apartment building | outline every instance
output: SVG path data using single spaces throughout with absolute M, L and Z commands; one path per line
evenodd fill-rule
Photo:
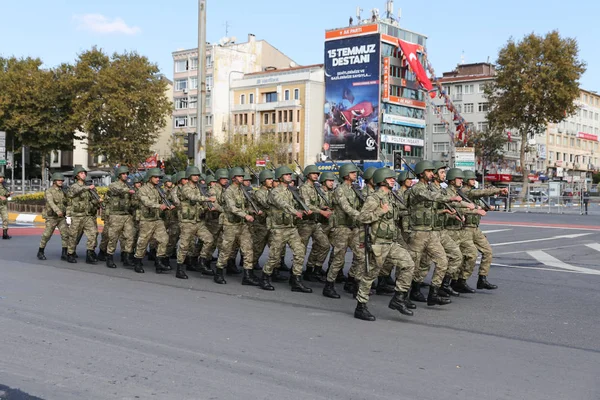
M 206 67 L 205 124 L 207 139 L 219 141 L 227 140 L 231 128 L 229 124 L 230 100 L 230 86 L 232 81 L 239 78 L 248 73 L 264 71 L 269 68 L 288 68 L 295 65 L 293 60 L 264 40 L 257 40 L 253 34 L 249 34 L 247 42 L 237 43 L 235 38 L 222 38 L 218 44 L 208 44 L 206 54 Z M 173 100 L 174 106 L 172 132 L 176 145 L 183 146 L 183 139 L 188 133 L 197 131 L 197 104 L 198 84 L 197 80 L 198 66 L 198 49 L 179 50 L 172 53 L 174 65 L 173 77 L 174 85 Z
M 229 121 L 223 122 L 233 127 L 229 132 L 228 141 L 235 140 L 243 144 L 252 142 L 266 135 L 276 141 L 285 145 L 287 149 L 287 160 L 279 160 L 291 164 L 297 159 L 302 165 L 314 164 L 321 149 L 322 141 L 324 90 L 324 73 L 323 64 L 270 70 L 246 74 L 231 81 Z

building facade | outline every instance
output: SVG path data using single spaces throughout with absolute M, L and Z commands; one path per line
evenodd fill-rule
M 230 100 L 230 86 L 232 81 L 248 73 L 263 71 L 268 68 L 286 68 L 295 65 L 292 59 L 284 54 L 264 40 L 257 40 L 253 34 L 249 34 L 247 43 L 236 43 L 234 38 L 223 38 L 219 44 L 207 44 L 206 61 L 205 125 L 207 140 L 226 141 L 232 128 L 229 124 Z M 174 87 L 173 98 L 174 103 L 172 133 L 175 144 L 182 147 L 187 133 L 197 131 L 197 104 L 198 84 L 197 80 L 198 66 L 198 50 L 196 49 L 180 50 L 173 52 L 174 69 L 173 74 Z
M 243 144 L 259 140 L 262 136 L 282 144 L 287 155 L 287 159 L 278 161 L 292 165 L 296 159 L 302 165 L 314 164 L 321 149 L 322 139 L 320 134 L 323 125 L 322 110 L 324 99 L 324 73 L 323 64 L 282 69 L 275 69 L 247 74 L 231 81 L 229 119 L 226 124 L 233 127 L 227 140 L 234 140 Z

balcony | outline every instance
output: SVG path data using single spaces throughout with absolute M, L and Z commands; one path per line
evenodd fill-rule
M 276 106 L 279 103 L 275 102 L 269 102 L 267 103 L 260 103 L 256 105 L 256 110 L 259 111 L 274 111 Z
M 278 123 L 277 126 L 277 131 L 280 132 L 292 132 L 294 127 L 294 123 L 290 122 L 284 122 L 282 123 Z
M 237 134 L 248 134 L 250 131 L 249 126 L 243 125 L 245 126 L 235 126 L 234 129 L 234 133 Z
M 456 94 L 452 94 L 452 96 L 451 96 L 453 101 L 459 101 L 459 102 L 463 100 L 463 95 L 462 93 L 458 93 Z
M 233 105 L 232 110 L 232 112 L 238 112 L 249 111 L 253 112 L 257 110 L 257 104 L 253 103 L 251 104 L 239 104 Z
M 297 107 L 301 107 L 301 103 L 300 100 L 285 100 L 275 103 L 277 108 L 286 108 Z

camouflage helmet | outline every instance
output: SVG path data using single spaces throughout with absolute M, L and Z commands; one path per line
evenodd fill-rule
M 319 174 L 321 173 L 316 165 L 309 165 L 304 168 L 303 175 L 307 177 L 310 174 L 315 173 Z
M 65 178 L 63 174 L 58 172 L 56 172 L 52 174 L 51 180 L 54 181 L 65 181 Z M 3 173 L 2 176 L 3 178 Z
M 335 175 L 333 172 L 327 171 L 328 172 L 324 172 L 320 175 L 319 180 L 320 183 L 324 183 L 325 181 L 330 180 L 335 181 L 336 179 Z
M 185 177 L 188 179 L 192 176 L 196 175 L 199 176 L 201 175 L 199 168 L 195 166 L 189 166 L 188 168 L 187 166 L 185 173 Z
M 415 167 L 415 173 L 418 175 L 423 173 L 424 171 L 429 170 L 434 170 L 434 166 L 432 162 L 426 160 L 422 160 L 417 163 Z
M 465 180 L 476 179 L 477 179 L 476 176 L 475 172 L 470 170 L 463 170 L 464 178 Z
M 164 181 L 162 182 L 172 182 L 172 176 L 168 175 L 165 175 L 162 180 Z
M 249 173 L 245 173 L 243 179 L 245 181 L 251 181 L 252 179 L 252 178 Z
M 81 172 L 86 172 L 87 174 L 87 170 L 82 166 L 80 165 L 76 165 L 73 172 L 73 176 L 75 177 Z
M 160 177 L 162 176 L 162 172 L 161 169 L 157 168 L 151 168 L 147 170 L 146 174 L 147 182 L 150 178 L 155 177 Z
M 405 180 L 409 179 L 408 171 L 400 171 L 397 176 L 397 178 L 396 178 L 398 183 L 402 184 Z
M 223 168 L 221 168 L 216 170 L 215 173 L 215 179 L 219 180 L 222 179 L 229 179 L 228 174 L 228 170 Z
M 382 183 L 385 183 L 386 178 L 395 178 L 395 173 L 392 169 L 385 167 L 383 168 L 379 168 L 374 171 L 372 178 L 374 182 L 374 184 L 378 185 Z
M 339 170 L 339 176 L 340 180 L 342 180 L 351 173 L 354 172 L 358 172 L 358 168 L 353 164 L 352 163 L 348 163 L 341 166 Z
M 293 173 L 289 167 L 284 165 L 279 167 L 275 170 L 275 178 L 280 180 L 283 175 L 291 174 Z
M 135 176 L 133 180 L 134 185 L 136 183 L 141 183 L 143 182 L 143 178 L 140 176 Z
M 229 170 L 229 179 L 233 179 L 236 176 L 242 176 L 242 178 L 245 174 L 244 170 L 240 167 L 234 167 Z
M 202 173 L 200 173 L 199 178 L 200 181 L 204 181 L 206 180 L 206 176 Z
M 437 173 L 440 169 L 444 169 L 448 166 L 446 164 L 440 161 L 435 161 L 434 163 L 433 161 L 434 172 Z
M 452 168 L 447 171 L 446 178 L 449 181 L 451 181 L 457 178 L 465 179 L 464 178 L 465 176 L 462 170 L 458 168 Z
M 259 173 L 259 182 L 262 184 L 265 180 L 270 179 L 274 179 L 274 175 L 273 171 L 269 170 L 264 170 Z
M 115 177 L 116 175 L 117 177 L 124 173 L 129 174 L 129 168 L 126 166 L 122 166 L 118 167 L 115 173 Z
M 378 169 L 375 167 L 368 167 L 364 172 L 362 178 L 367 181 L 373 178 L 373 176 L 374 172 Z
M 207 175 L 205 179 L 205 182 L 208 184 L 214 182 L 216 182 L 216 180 L 214 176 L 212 175 Z
M 186 176 L 185 171 L 180 171 L 176 173 L 175 176 L 174 181 L 175 179 L 175 183 L 179 183 L 182 179 L 186 179 Z

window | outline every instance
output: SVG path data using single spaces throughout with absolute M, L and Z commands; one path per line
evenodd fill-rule
M 253 112 L 251 115 L 251 125 L 253 125 L 254 127 L 255 123 L 255 115 Z
M 570 146 L 573 147 L 574 147 L 575 143 L 575 141 L 572 137 L 570 140 Z
M 269 93 L 265 93 L 265 102 L 268 103 L 273 102 L 277 102 L 277 92 L 267 92 Z
M 561 154 L 560 152 L 556 152 L 556 160 L 559 161 L 561 160 Z
M 446 128 L 444 124 L 434 124 L 433 127 L 433 133 L 435 134 L 439 134 L 446 133 Z
M 240 103 L 241 105 L 245 104 L 245 94 L 242 94 L 240 97 Z
M 207 93 L 205 97 L 205 106 L 207 107 L 211 107 L 212 103 L 212 95 Z
M 581 140 L 579 139 L 578 138 L 576 144 L 577 142 L 577 147 L 580 148 L 581 148 Z
M 293 122 L 293 110 L 289 110 L 289 122 Z
M 484 93 L 485 89 L 485 84 L 479 84 L 478 87 L 478 93 Z
M 185 127 L 189 125 L 187 125 L 188 119 L 187 121 L 187 116 L 177 116 L 179 117 L 175 117 L 175 121 L 174 121 L 176 129 L 178 127 Z
M 464 106 L 464 113 L 473 113 L 474 105 L 473 103 L 465 103 Z
M 552 135 L 549 135 L 549 144 L 554 144 L 554 137 L 556 136 Z
M 274 124 L 276 123 L 276 113 L 274 112 L 272 112 L 271 117 L 271 123 Z
M 457 85 L 453 88 L 455 88 L 455 94 L 461 94 L 463 93 L 463 89 L 462 85 Z
M 182 91 L 187 89 L 187 79 L 182 79 L 178 80 L 175 80 L 175 91 Z
M 207 115 L 206 118 L 206 125 L 208 126 L 212 126 L 213 122 L 213 115 Z
M 248 114 L 246 113 L 244 114 L 243 115 L 243 125 L 248 125 Z
M 300 110 L 297 110 L 297 122 L 300 122 Z
M 445 91 L 446 95 L 450 95 L 450 86 L 443 86 L 443 90 Z
M 197 107 L 197 96 L 191 96 L 189 97 L 188 108 L 192 109 L 196 109 Z
M 184 72 L 188 70 L 188 63 L 187 59 L 185 60 L 179 60 L 175 62 L 175 71 L 176 73 L 180 72 Z
M 487 103 L 478 103 L 478 111 L 481 112 L 488 112 L 489 108 L 489 103 L 485 102 Z
M 234 126 L 238 126 L 240 121 L 238 119 L 238 114 L 235 114 L 234 117 Z
M 290 92 L 289 90 L 285 90 L 284 93 L 284 100 L 286 101 L 290 100 Z
M 249 104 L 254 104 L 254 94 L 252 93 L 250 94 L 249 95 Z
M 563 146 L 567 146 L 568 142 L 568 138 L 567 137 L 563 137 Z
M 456 111 L 459 113 L 462 113 L 462 104 L 455 104 Z M 413 109 L 416 110 L 418 109 Z
M 189 78 L 190 82 L 189 83 L 189 89 L 192 90 L 197 89 L 198 87 L 198 81 L 196 76 Z
M 207 68 L 211 68 L 213 63 L 212 55 L 207 55 L 206 58 L 206 66 Z
M 266 125 L 270 124 L 269 123 L 269 113 L 264 113 L 263 116 L 263 123 Z
M 214 76 L 210 75 L 206 77 L 206 89 L 208 90 L 212 90 L 213 84 L 213 77 Z
M 447 153 L 449 150 L 449 146 L 450 146 L 449 142 L 434 142 L 433 145 L 433 152 L 438 153 Z
M 446 106 L 443 106 L 443 113 L 444 115 L 449 114 L 449 111 Z
M 488 123 L 486 122 L 478 122 L 477 125 L 477 130 L 480 131 L 484 132 L 487 131 L 488 127 Z
M 548 159 L 549 161 L 553 161 L 554 157 L 554 155 L 553 157 L 554 153 L 553 151 L 549 151 L 548 154 Z
M 583 110 L 583 118 L 586 118 L 587 120 L 588 116 L 588 112 L 587 110 Z
M 180 98 L 176 98 L 175 101 L 175 108 L 176 110 L 183 109 L 187 109 L 188 107 L 188 99 L 187 97 L 184 97 Z
M 300 93 L 299 89 L 294 89 L 294 100 L 300 100 Z
M 464 86 L 464 94 L 473 94 L 474 92 L 474 86 L 473 84 L 469 84 Z
M 197 70 L 198 68 L 198 58 L 196 57 L 190 59 L 190 70 Z
M 197 125 L 197 116 L 190 116 L 189 119 L 189 126 L 192 127 L 196 127 Z
M 283 122 L 288 122 L 288 112 L 284 110 L 283 113 Z

